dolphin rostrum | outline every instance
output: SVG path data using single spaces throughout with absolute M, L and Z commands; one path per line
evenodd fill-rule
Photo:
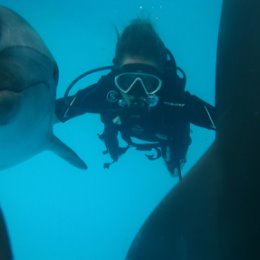
M 247 260 L 260 260 L 260 254 L 260 0 L 223 0 L 222 11 L 219 31 L 217 57 L 216 86 L 216 104 L 218 119 L 216 140 L 211 147 L 193 168 L 183 181 L 173 188 L 149 217 L 135 238 L 128 252 L 126 259 L 131 260 Z
M 75 152 L 56 137 L 53 133 L 53 121 L 56 93 L 56 89 L 58 81 L 58 67 L 52 55 L 39 36 L 29 24 L 19 15 L 6 7 L 0 6 L 0 169 L 4 169 L 20 163 L 45 150 L 51 150 L 64 159 L 73 165 L 79 168 L 86 169 L 86 164 L 77 156 Z

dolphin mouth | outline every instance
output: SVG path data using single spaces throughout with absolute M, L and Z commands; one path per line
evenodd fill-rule
M 9 90 L 1 90 L 0 93 L 0 125 L 3 125 L 9 123 L 16 114 L 17 109 L 18 111 L 19 103 L 19 98 L 20 94 L 16 92 Z

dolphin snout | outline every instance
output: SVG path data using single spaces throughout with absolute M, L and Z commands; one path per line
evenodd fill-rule
M 0 91 L 0 125 L 6 124 L 10 122 L 15 115 L 17 110 L 18 110 L 19 96 L 20 95 L 14 92 L 5 90 L 6 91 Z

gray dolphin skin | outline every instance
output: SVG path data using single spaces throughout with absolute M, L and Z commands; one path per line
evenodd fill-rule
M 8 236 L 7 229 L 4 219 L 3 213 L 0 207 L 0 260 L 12 260 L 13 258 L 12 252 L 11 250 L 10 241 Z
M 56 93 L 56 89 L 58 81 L 58 67 L 53 57 L 39 36 L 29 24 L 19 15 L 6 7 L 0 6 L 0 169 L 4 169 L 18 164 L 45 150 L 51 150 L 64 159 L 76 167 L 83 169 L 87 168 L 86 164 L 78 157 L 75 152 L 56 137 L 53 133 L 53 121 Z
M 223 0 L 218 42 L 216 80 L 216 105 L 218 117 L 216 138 L 212 146 L 192 169 L 182 182 L 172 189 L 149 217 L 138 233 L 131 246 L 126 257 L 126 260 L 260 260 L 260 254 L 260 0 Z

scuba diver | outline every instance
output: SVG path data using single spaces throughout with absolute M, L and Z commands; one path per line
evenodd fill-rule
M 118 38 L 113 66 L 102 67 L 87 72 L 81 75 L 70 84 L 63 98 L 57 99 L 56 104 L 56 114 L 57 120 L 64 122 L 85 113 L 99 113 L 104 126 L 104 132 L 98 136 L 104 142 L 106 149 L 113 161 L 103 165 L 106 169 L 131 147 L 143 151 L 151 151 L 146 155 L 151 161 L 162 157 L 170 173 L 181 180 L 181 169 L 186 160 L 186 153 L 191 142 L 190 131 L 190 124 L 214 130 L 216 114 L 214 107 L 185 90 L 186 77 L 184 71 L 177 66 L 174 57 L 166 47 L 150 22 L 143 19 L 135 19 L 125 28 Z M 78 91 L 75 95 L 69 95 L 71 88 L 81 79 L 92 73 L 104 69 L 110 69 L 109 73 L 104 76 L 96 83 Z M 119 134 L 126 143 L 126 147 L 121 147 L 119 143 Z

